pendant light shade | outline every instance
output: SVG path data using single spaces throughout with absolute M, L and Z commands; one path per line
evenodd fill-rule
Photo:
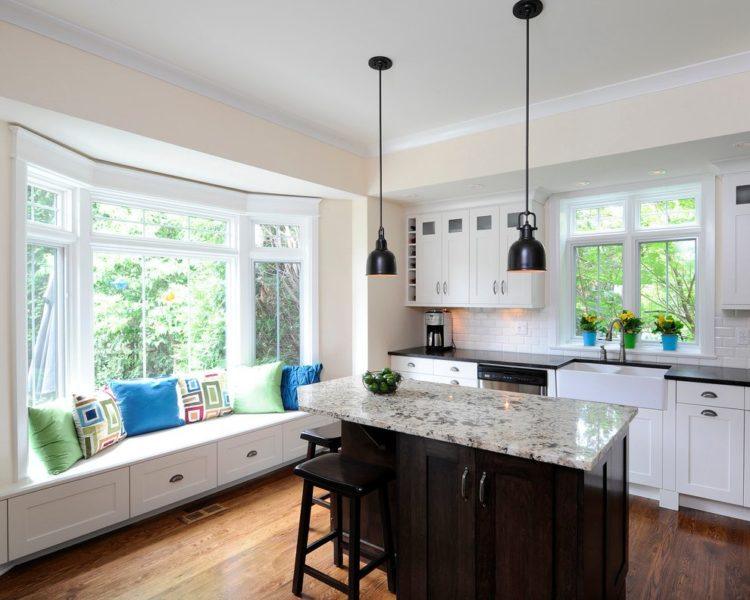
M 390 69 L 393 63 L 391 59 L 383 56 L 377 56 L 370 59 L 368 63 L 371 68 L 378 71 L 379 94 L 379 172 L 380 190 L 379 194 L 380 208 L 380 225 L 375 249 L 369 254 L 366 264 L 366 276 L 397 276 L 397 269 L 395 255 L 388 250 L 383 226 L 382 157 L 382 71 Z
M 519 213 L 518 220 L 519 239 L 511 245 L 508 255 L 508 271 L 529 273 L 546 271 L 546 254 L 542 243 L 534 238 L 534 231 L 537 230 L 535 213 L 529 211 L 529 23 L 531 19 L 539 15 L 543 9 L 542 0 L 521 0 L 513 6 L 513 13 L 515 17 L 526 21 L 526 98 L 525 129 L 525 212 Z

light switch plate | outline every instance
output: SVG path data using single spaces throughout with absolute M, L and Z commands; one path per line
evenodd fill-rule
M 524 336 L 528 335 L 528 323 L 524 321 L 519 321 L 514 323 L 514 332 L 516 335 L 520 335 Z
M 745 346 L 750 344 L 750 329 L 746 328 L 736 328 L 736 344 L 739 346 Z

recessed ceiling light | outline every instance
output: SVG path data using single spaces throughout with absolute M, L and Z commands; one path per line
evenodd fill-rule
M 656 176 L 664 175 L 668 172 L 664 169 L 657 169 L 649 171 L 650 174 Z
M 484 189 L 485 186 L 483 184 L 475 183 L 471 183 L 473 184 L 469 184 L 468 188 L 471 190 L 480 190 Z
M 591 183 L 590 181 L 584 180 L 585 181 L 581 181 L 577 182 L 577 185 L 583 187 L 589 186 Z
M 735 148 L 740 149 L 750 149 L 750 141 L 739 141 L 741 142 L 736 142 L 734 145 Z

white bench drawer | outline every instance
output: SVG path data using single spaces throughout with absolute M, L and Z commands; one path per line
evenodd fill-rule
M 472 378 L 474 379 L 457 377 L 441 376 L 435 375 L 427 380 L 437 383 L 441 383 L 451 385 L 455 385 L 463 387 L 469 387 L 478 388 L 478 378 Z
M 434 365 L 435 361 L 432 359 L 402 356 L 391 356 L 391 369 L 398 372 L 407 373 L 415 373 L 428 374 L 430 375 L 434 373 Z
M 314 427 L 318 427 L 332 423 L 334 420 L 326 416 L 314 415 L 309 415 L 303 418 L 298 419 L 284 425 L 283 432 L 283 461 L 286 462 L 306 456 L 308 445 L 307 441 L 300 439 L 301 432 L 306 429 Z
M 123 468 L 22 495 L 8 500 L 9 558 L 13 560 L 43 549 L 65 542 L 125 520 L 129 518 L 128 487 L 128 467 Z
M 0 501 L 0 566 L 8 561 L 7 517 L 7 501 Z
M 685 404 L 704 405 L 722 408 L 744 409 L 745 400 L 745 388 L 740 386 L 724 385 L 720 384 L 676 381 L 676 402 Z
M 477 375 L 478 367 L 477 363 L 460 361 L 434 360 L 434 374 L 437 375 L 450 377 L 453 379 L 457 378 L 472 379 L 477 379 Z
M 155 459 L 136 464 L 130 467 L 130 482 L 131 516 L 136 516 L 162 507 L 211 489 L 217 486 L 217 443 L 208 444 Z
M 281 429 L 277 427 L 271 427 L 256 432 L 252 432 L 227 439 L 218 441 L 218 484 L 223 485 L 250 475 L 278 465 L 282 463 L 283 449 L 283 437 Z

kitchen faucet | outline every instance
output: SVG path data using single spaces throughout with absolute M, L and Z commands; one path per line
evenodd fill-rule
M 626 354 L 624 332 L 624 325 L 622 320 L 616 317 L 610 324 L 604 341 L 612 341 L 612 333 L 615 323 L 620 323 L 620 344 L 618 361 L 623 365 L 626 361 Z M 604 355 L 606 361 L 606 349 Z

